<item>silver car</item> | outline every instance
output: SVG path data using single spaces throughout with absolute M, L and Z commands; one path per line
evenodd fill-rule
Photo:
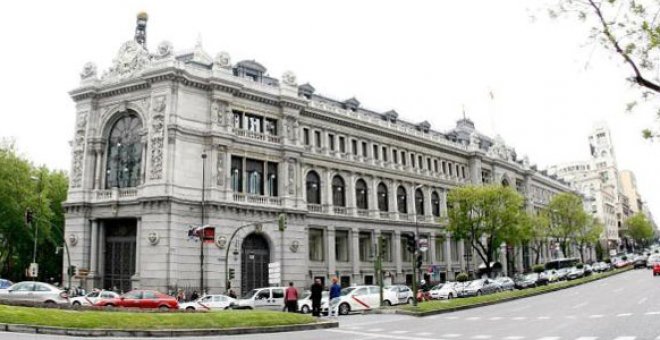
M 62 289 L 46 283 L 30 281 L 25 281 L 14 284 L 7 289 L 0 290 L 0 299 L 3 299 L 20 302 L 26 302 L 41 303 L 49 305 L 54 305 L 58 304 L 63 305 L 68 305 L 69 303 L 68 295 Z

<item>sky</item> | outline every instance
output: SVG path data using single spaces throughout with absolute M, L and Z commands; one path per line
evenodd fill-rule
M 200 36 L 204 48 L 211 56 L 226 50 L 234 62 L 253 58 L 268 68 L 268 74 L 279 78 L 287 69 L 296 73 L 299 83 L 310 82 L 318 93 L 342 100 L 355 96 L 363 107 L 383 112 L 394 108 L 402 119 L 414 122 L 428 120 L 437 131 L 451 130 L 464 113 L 475 122 L 477 129 L 489 135 L 498 134 L 521 155 L 529 155 L 530 161 L 542 168 L 558 163 L 585 160 L 590 156 L 587 138 L 595 122 L 604 120 L 611 128 L 619 169 L 630 169 L 636 174 L 639 190 L 655 216 L 660 216 L 660 187 L 656 177 L 660 172 L 660 144 L 641 139 L 641 129 L 653 126 L 657 102 L 638 107 L 633 113 L 625 112 L 625 104 L 639 98 L 639 92 L 625 81 L 630 71 L 617 57 L 588 41 L 588 27 L 576 21 L 548 19 L 542 0 L 382 1 L 162 1 L 111 1 L 9 1 L 0 3 L 0 36 L 4 47 L 0 53 L 0 100 L 0 138 L 14 138 L 21 153 L 36 164 L 69 171 L 71 158 L 70 143 L 74 133 L 75 106 L 67 92 L 79 86 L 79 74 L 85 61 L 96 62 L 100 73 L 109 67 L 122 42 L 133 38 L 136 14 L 140 11 L 148 12 L 147 45 L 152 52 L 163 39 L 172 42 L 176 51 L 193 47 Z

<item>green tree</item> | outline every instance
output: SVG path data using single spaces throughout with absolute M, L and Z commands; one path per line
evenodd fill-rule
M 660 3 L 656 1 L 624 0 L 556 0 L 556 4 L 549 9 L 551 17 L 563 16 L 576 18 L 589 26 L 591 30 L 589 39 L 618 55 L 631 72 L 628 81 L 639 87 L 643 98 L 647 100 L 660 93 L 660 80 L 657 75 L 659 70 L 660 50 L 660 21 L 657 16 L 660 11 Z M 660 137 L 660 132 L 645 128 L 642 132 L 643 137 L 649 139 Z M 627 103 L 627 111 L 636 106 L 637 102 Z M 656 118 L 660 118 L 660 110 L 658 110 Z
M 543 214 L 537 214 L 529 213 L 524 216 L 520 225 L 519 236 L 521 245 L 527 244 L 534 254 L 534 263 L 536 264 L 540 263 L 541 255 L 549 237 L 549 228 L 547 216 Z
M 61 172 L 52 172 L 45 167 L 37 168 L 18 154 L 13 143 L 9 141 L 1 141 L 0 146 L 0 276 L 19 281 L 25 277 L 25 270 L 32 261 L 34 246 L 34 232 L 37 228 L 37 256 L 36 260 L 40 265 L 40 278 L 46 280 L 50 278 L 59 279 L 62 271 L 62 255 L 55 256 L 55 247 L 62 244 L 62 234 L 64 219 L 61 203 L 66 199 L 68 181 L 65 174 Z M 27 209 L 33 212 L 33 222 L 29 225 L 25 224 L 25 213 Z
M 626 226 L 628 227 L 627 234 L 638 244 L 645 246 L 654 239 L 654 230 L 652 225 L 643 213 L 636 213 L 625 221 Z
M 598 219 L 594 217 L 588 217 L 586 223 L 582 227 L 577 230 L 575 237 L 575 241 L 577 245 L 580 252 L 581 260 L 582 263 L 585 263 L 585 256 L 584 252 L 591 246 L 595 246 L 595 244 L 599 244 L 600 237 L 604 231 L 604 227 Z
M 504 242 L 515 238 L 511 236 L 517 233 L 524 217 L 523 204 L 523 197 L 510 187 L 504 187 L 496 185 L 488 186 L 466 186 L 452 190 L 448 196 L 448 220 L 448 229 L 455 238 L 467 240 L 486 266 L 486 274 L 490 275 L 492 269 L 491 266 L 498 247 Z
M 553 197 L 553 198 L 545 209 L 544 214 L 547 219 L 549 228 L 548 235 L 555 239 L 559 244 L 563 254 L 568 257 L 571 256 L 570 247 L 571 241 L 575 239 L 581 229 L 585 227 L 591 217 L 584 211 L 582 199 L 577 195 L 570 193 L 562 193 Z

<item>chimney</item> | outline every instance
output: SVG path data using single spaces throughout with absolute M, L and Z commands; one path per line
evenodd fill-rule
M 146 49 L 146 26 L 148 18 L 148 16 L 146 12 L 140 12 L 137 16 L 135 36 L 134 38 L 136 42 L 142 46 Z

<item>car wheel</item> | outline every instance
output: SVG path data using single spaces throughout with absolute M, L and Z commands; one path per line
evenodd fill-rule
M 388 300 L 384 300 L 383 302 L 384 306 L 392 306 L 392 303 Z
M 117 307 L 115 305 L 111 304 L 106 304 L 104 307 L 109 310 L 113 310 Z
M 303 307 L 301 309 L 301 313 L 306 314 L 308 314 L 310 311 L 309 307 L 307 305 L 303 305 Z
M 481 290 L 479 290 L 476 292 L 476 296 L 481 296 L 482 294 Z
M 186 311 L 191 312 L 195 311 L 195 308 L 191 306 L 190 306 L 186 308 Z
M 339 314 L 342 315 L 348 315 L 350 311 L 350 306 L 346 303 L 342 303 L 339 307 Z
M 162 312 L 169 311 L 169 307 L 165 305 L 163 305 L 159 307 L 159 310 Z
M 413 304 L 413 298 L 408 298 L 407 303 L 408 304 Z
M 81 307 L 81 303 L 78 301 L 74 301 L 72 304 L 73 308 L 79 308 Z
M 51 300 L 48 300 L 44 302 L 45 306 L 49 307 L 53 307 L 57 304 L 55 302 Z

